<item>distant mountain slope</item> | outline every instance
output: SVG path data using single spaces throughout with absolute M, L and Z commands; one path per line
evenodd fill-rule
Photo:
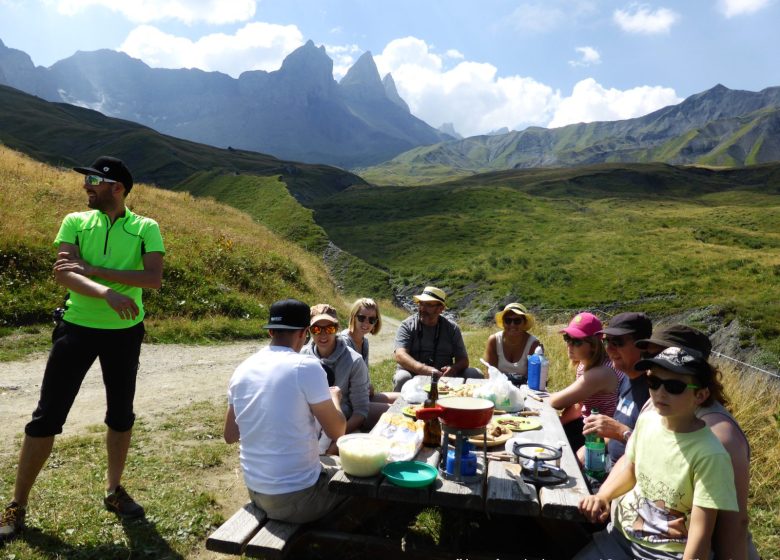
M 659 161 L 676 164 L 703 164 L 717 166 L 736 166 L 780 160 L 780 87 L 768 88 L 760 92 L 738 91 L 719 85 L 709 90 L 692 96 L 677 105 L 666 107 L 642 117 L 627 120 L 570 125 L 555 129 L 534 127 L 501 135 L 479 136 L 417 148 L 398 156 L 389 162 L 360 171 L 366 179 L 391 184 L 393 179 L 399 182 L 434 182 L 442 178 L 505 169 L 537 167 L 577 166 L 605 162 L 646 162 Z M 382 181 L 382 177 L 392 177 L 391 181 Z
M 127 121 L 107 117 L 98 112 L 62 103 L 51 103 L 5 86 L 0 86 L 0 142 L 48 163 L 68 166 L 81 165 L 102 154 L 114 154 L 125 159 L 139 181 L 170 187 L 180 183 L 195 173 L 206 170 L 224 173 L 246 173 L 264 176 L 281 176 L 294 196 L 300 200 L 305 201 L 336 192 L 354 184 L 365 184 L 358 176 L 334 167 L 285 161 L 263 154 L 231 149 L 220 149 L 163 135 L 149 128 Z
M 340 84 L 333 79 L 333 63 L 322 48 L 310 41 L 286 57 L 280 69 L 272 72 L 258 71 L 244 72 L 237 80 L 218 72 L 205 72 L 195 69 L 155 69 L 123 53 L 107 50 L 77 53 L 46 68 L 34 66 L 28 55 L 0 44 L 0 82 L 52 101 L 60 101 L 96 110 L 106 115 L 145 124 L 163 133 L 224 148 L 230 146 L 299 161 L 328 163 L 346 167 L 378 163 L 419 145 L 431 144 L 450 138 L 412 115 L 399 95 L 389 74 L 382 83 L 370 53 L 364 54 Z
M 576 168 L 535 168 L 492 172 L 439 184 L 418 186 L 354 187 L 313 203 L 316 220 L 336 244 L 365 261 L 389 272 L 398 293 L 409 296 L 421 285 L 434 284 L 448 292 L 448 305 L 467 321 L 487 323 L 504 304 L 515 300 L 531 306 L 532 311 L 565 323 L 577 310 L 590 309 L 605 317 L 622 310 L 644 310 L 656 318 L 695 315 L 697 321 L 725 324 L 736 318 L 745 330 L 740 341 L 749 347 L 757 341 L 780 357 L 780 306 L 780 288 L 780 163 L 723 170 L 656 164 L 600 164 Z

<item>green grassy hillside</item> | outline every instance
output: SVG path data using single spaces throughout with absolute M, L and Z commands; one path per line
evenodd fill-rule
M 348 253 L 333 246 L 324 230 L 314 221 L 313 211 L 301 205 L 290 193 L 280 178 L 245 175 L 226 175 L 213 172 L 202 172 L 194 175 L 179 185 L 175 189 L 189 192 L 195 196 L 208 197 L 242 210 L 281 236 L 294 242 L 316 255 L 322 255 L 331 274 L 344 292 L 357 295 L 370 294 L 374 297 L 392 299 L 388 274 L 376 267 L 370 265 Z
M 254 221 L 248 215 L 213 201 L 138 184 L 126 200 L 130 209 L 159 221 L 167 249 L 163 287 L 159 290 L 146 290 L 145 301 L 148 313 L 148 335 L 150 340 L 192 342 L 261 336 L 260 327 L 268 317 L 268 305 L 276 299 L 293 296 L 308 302 L 330 301 L 344 308 L 326 269 L 320 259 Z M 0 146 L 0 313 L 0 354 L 6 358 L 21 354 L 31 346 L 46 348 L 48 329 L 38 326 L 49 322 L 52 309 L 62 304 L 65 290 L 53 281 L 51 270 L 55 255 L 52 243 L 64 214 L 87 209 L 81 174 L 57 170 Z
M 453 295 L 452 302 L 468 320 L 487 321 L 499 303 L 516 299 L 546 313 L 573 313 L 579 309 L 641 309 L 659 316 L 696 312 L 703 321 L 727 322 L 739 317 L 744 345 L 759 344 L 770 352 L 762 359 L 775 365 L 780 349 L 780 309 L 777 305 L 780 289 L 780 166 L 769 165 L 723 172 L 693 168 L 639 164 L 627 166 L 598 165 L 591 168 L 500 172 L 429 186 L 407 187 L 353 188 L 315 204 L 315 217 L 334 242 L 366 261 L 388 268 L 399 292 L 433 282 Z

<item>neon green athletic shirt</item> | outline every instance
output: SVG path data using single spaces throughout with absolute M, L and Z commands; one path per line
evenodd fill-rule
M 119 270 L 143 270 L 142 256 L 148 252 L 166 253 L 158 224 L 152 219 L 136 215 L 126 208 L 124 216 L 119 218 L 112 224 L 108 215 L 98 210 L 71 213 L 64 218 L 54 243 L 56 248 L 62 242 L 78 245 L 82 259 L 94 266 Z M 134 319 L 124 320 L 102 299 L 69 292 L 64 319 L 73 324 L 100 329 L 120 329 L 129 328 L 141 322 L 145 315 L 142 300 L 142 288 L 130 286 L 98 278 L 91 279 L 133 299 L 139 308 L 139 315 Z

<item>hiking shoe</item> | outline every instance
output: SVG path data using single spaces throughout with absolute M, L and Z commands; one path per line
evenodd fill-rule
M 132 498 L 120 484 L 115 490 L 104 498 L 104 503 L 107 510 L 114 513 L 123 518 L 131 518 L 142 517 L 145 513 L 143 507 L 132 499 Z
M 26 509 L 15 502 L 11 502 L 3 511 L 0 517 L 0 542 L 9 541 L 15 538 L 23 531 Z

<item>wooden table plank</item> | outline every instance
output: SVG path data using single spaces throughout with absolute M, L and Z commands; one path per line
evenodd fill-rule
M 430 504 L 445 507 L 482 510 L 483 506 L 483 498 L 485 491 L 486 477 L 482 476 L 486 468 L 481 452 L 477 456 L 477 478 L 472 483 L 458 482 L 446 479 L 440 474 L 434 483 L 430 496 Z
M 246 544 L 251 538 L 267 520 L 267 514 L 250 501 L 235 513 L 206 539 L 206 548 L 212 551 L 238 555 L 242 553 Z
M 490 461 L 488 471 L 488 491 L 486 499 L 486 511 L 490 513 L 501 513 L 532 516 L 538 516 L 541 511 L 536 487 L 523 481 L 521 475 L 521 468 L 520 464 L 501 461 Z
M 380 475 L 369 477 L 358 477 L 346 474 L 342 469 L 331 478 L 328 484 L 329 491 L 340 494 L 352 496 L 373 497 L 377 497 L 377 489 L 384 476 Z
M 248 543 L 244 552 L 247 556 L 267 558 L 267 557 L 280 558 L 284 555 L 284 550 L 290 543 L 294 535 L 301 528 L 301 524 L 283 522 L 270 519 Z
M 517 436 L 519 440 L 561 447 L 562 451 L 560 466 L 568 475 L 568 479 L 565 483 L 553 486 L 547 486 L 539 488 L 539 499 L 542 517 L 554 519 L 574 520 L 578 521 L 584 520 L 579 511 L 578 506 L 580 499 L 588 495 L 589 491 L 579 467 L 576 457 L 567 440 L 557 412 L 548 403 L 546 398 L 542 403 L 527 398 L 526 403 L 529 408 L 539 410 L 543 429 L 534 431 L 522 432 Z

